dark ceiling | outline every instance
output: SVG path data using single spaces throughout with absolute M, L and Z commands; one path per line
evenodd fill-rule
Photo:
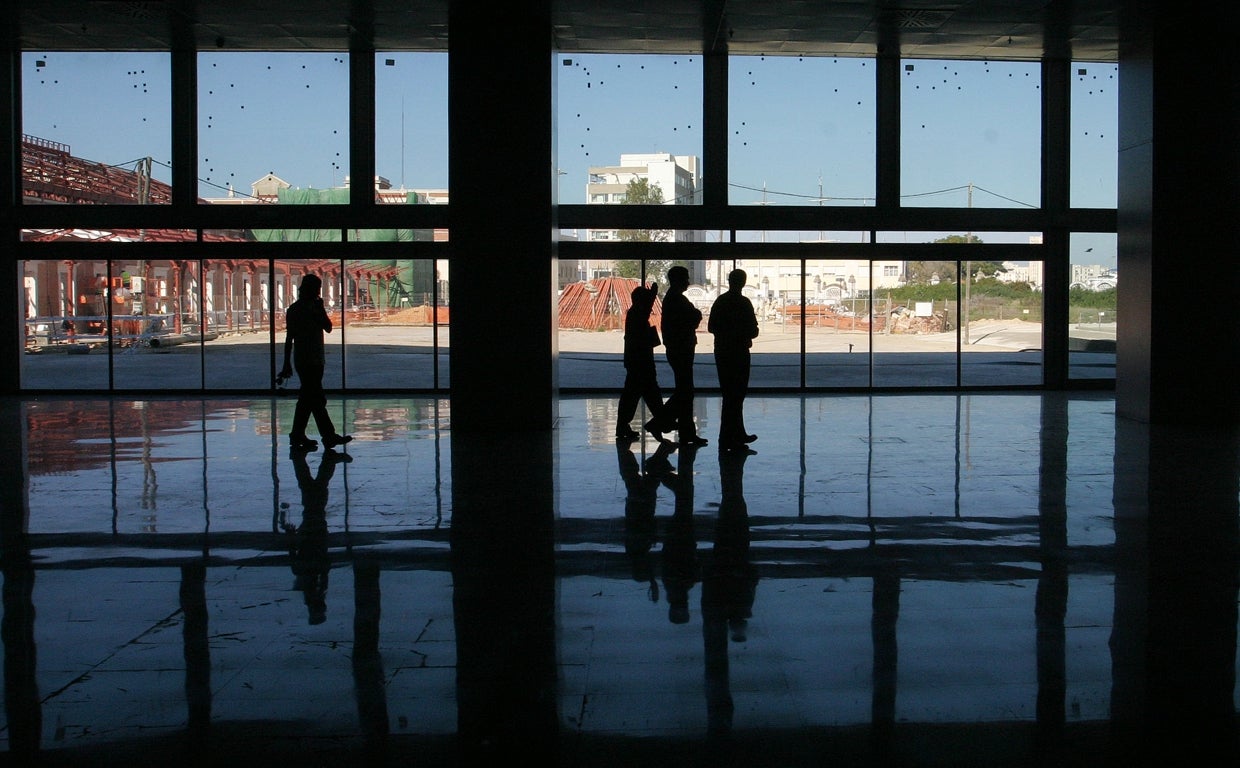
M 697 53 L 726 40 L 727 50 L 736 54 L 874 56 L 880 50 L 898 50 L 902 57 L 1007 60 L 1036 60 L 1049 57 L 1083 61 L 1117 61 L 1121 0 L 973 0 L 946 2 L 875 0 L 551 0 L 553 44 L 562 52 Z M 88 50 L 165 50 L 177 39 L 192 39 L 199 49 L 306 51 L 347 49 L 350 29 L 373 24 L 373 45 L 380 50 L 447 50 L 449 0 L 6 0 L 18 48 L 31 51 Z M 360 12 L 374 21 L 355 25 Z M 478 13 L 487 13 L 485 4 L 477 2 Z

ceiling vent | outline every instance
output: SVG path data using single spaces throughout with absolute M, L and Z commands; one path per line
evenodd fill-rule
M 949 17 L 951 12 L 941 10 L 925 9 L 887 9 L 883 14 L 885 21 L 900 29 L 911 29 L 922 30 L 939 28 Z

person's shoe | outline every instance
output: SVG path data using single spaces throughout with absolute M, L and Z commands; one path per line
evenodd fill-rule
M 618 440 L 634 440 L 640 437 L 640 433 L 629 428 L 617 429 L 614 437 Z
M 745 443 L 737 441 L 728 441 L 719 443 L 719 449 L 721 453 L 725 452 L 748 455 L 755 455 L 757 452 L 753 449 L 748 447 Z
M 349 435 L 344 435 L 335 434 L 331 435 L 323 436 L 323 444 L 329 449 L 338 446 L 346 444 L 352 441 L 353 437 Z
M 742 442 L 747 444 L 756 441 L 759 437 L 755 434 L 746 434 L 741 439 Z
M 304 436 L 290 436 L 290 446 L 293 450 L 304 451 L 315 451 L 318 447 L 318 443 Z
M 681 440 L 681 445 L 687 447 L 699 447 L 707 445 L 709 441 L 707 439 L 697 435 L 695 435 Z
M 671 442 L 664 437 L 664 430 L 658 423 L 657 419 L 652 419 L 643 425 L 643 428 L 653 436 L 658 442 Z

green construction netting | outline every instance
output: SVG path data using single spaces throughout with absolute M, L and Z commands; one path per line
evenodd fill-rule
M 385 267 L 397 267 L 399 272 L 381 287 L 378 283 L 367 286 L 367 293 L 377 305 L 396 308 L 427 303 L 435 280 L 434 265 L 430 260 L 350 260 L 350 264 L 364 271 Z M 350 189 L 281 189 L 278 193 L 278 203 L 284 205 L 344 205 L 350 201 Z M 253 231 L 254 239 L 261 242 L 341 242 L 341 232 L 337 229 L 262 229 Z M 400 242 L 429 241 L 434 238 L 431 230 L 402 228 L 398 229 L 349 229 L 347 235 L 350 242 Z M 416 192 L 407 192 L 405 204 L 418 204 Z
M 351 191 L 347 188 L 319 189 L 290 189 L 278 190 L 278 202 L 282 205 L 343 205 L 349 202 Z M 255 240 L 261 242 L 339 242 L 341 238 L 340 231 L 335 229 L 261 229 L 253 231 Z M 362 242 L 395 242 L 428 241 L 433 237 L 431 230 L 399 229 L 351 229 L 348 233 L 348 240 Z M 406 192 L 406 204 L 418 204 L 416 192 Z

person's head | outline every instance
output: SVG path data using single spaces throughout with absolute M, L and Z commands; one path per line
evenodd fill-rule
M 634 306 L 644 309 L 648 309 L 652 308 L 657 294 L 653 289 L 639 285 L 633 289 L 631 296 L 631 301 Z
M 746 284 L 747 278 L 747 273 L 741 269 L 733 269 L 728 275 L 728 284 L 730 289 L 738 290 Z
M 688 286 L 690 282 L 689 270 L 683 266 L 678 265 L 670 268 L 667 273 L 668 283 L 674 288 L 678 288 L 682 289 Z
M 306 274 L 302 280 L 299 289 L 299 296 L 307 298 L 312 298 L 320 295 L 322 286 L 321 278 L 313 274 Z

